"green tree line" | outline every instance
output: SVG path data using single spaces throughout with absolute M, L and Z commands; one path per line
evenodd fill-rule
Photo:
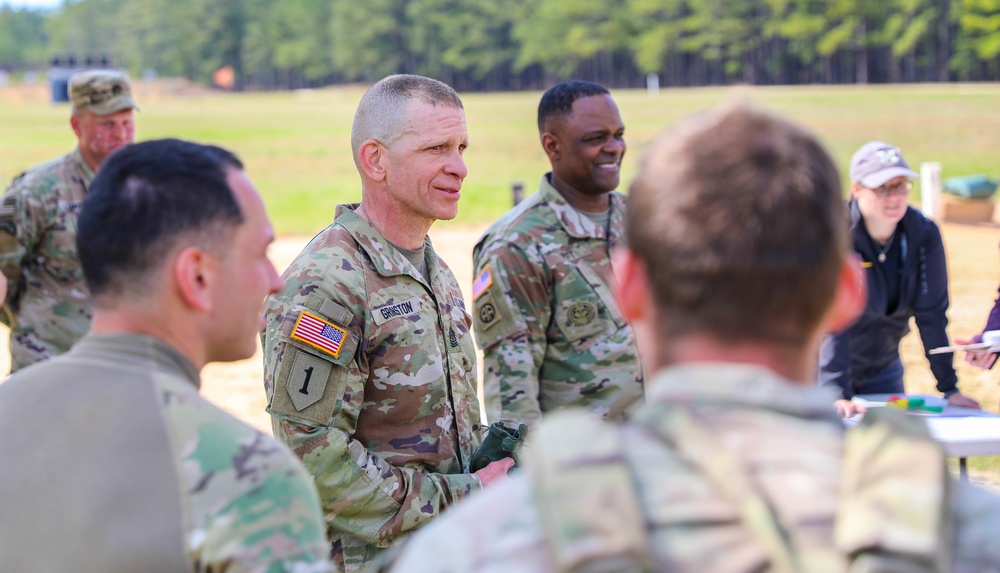
M 569 77 L 595 80 L 612 87 L 644 86 L 647 74 L 656 73 L 664 86 L 748 84 L 857 83 L 1000 80 L 1000 0 L 539 0 L 200 0 L 66 0 L 58 9 L 46 11 L 0 7 L 0 69 L 15 71 L 44 68 L 54 57 L 105 58 L 137 75 L 151 69 L 161 76 L 180 76 L 208 84 L 214 71 L 226 65 L 234 70 L 237 89 L 295 88 L 356 81 L 371 81 L 393 72 L 419 73 L 441 79 L 463 90 L 500 90 L 534 88 Z

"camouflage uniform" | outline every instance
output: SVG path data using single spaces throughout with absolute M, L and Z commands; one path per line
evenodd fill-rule
M 473 498 L 415 536 L 399 558 L 393 571 L 443 572 L 448 571 L 559 571 L 560 567 L 613 557 L 635 557 L 605 568 L 577 569 L 635 571 L 627 564 L 644 563 L 644 570 L 737 573 L 764 571 L 847 571 L 851 547 L 865 552 L 888 548 L 899 554 L 921 555 L 927 568 L 896 568 L 892 571 L 927 570 L 973 572 L 1000 570 L 1000 547 L 991 540 L 1000 525 L 1000 497 L 947 477 L 939 445 L 927 438 L 936 464 L 914 461 L 917 447 L 889 448 L 863 459 L 845 455 L 845 428 L 831 407 L 832 395 L 824 389 L 791 385 L 764 368 L 741 365 L 700 364 L 674 367 L 658 373 L 647 393 L 647 403 L 628 423 L 616 429 L 606 425 L 593 435 L 582 435 L 593 421 L 575 414 L 556 416 L 533 433 L 536 439 L 563 438 L 560 450 L 526 454 L 528 471 Z M 838 515 L 844 491 L 860 491 L 872 504 L 850 505 Z M 881 501 L 902 500 L 903 518 L 893 522 Z M 602 535 L 574 546 L 573 535 L 603 529 Z M 921 519 L 927 517 L 937 536 L 922 537 Z M 564 464 L 560 475 L 538 469 L 549 463 Z M 933 521 L 949 505 L 950 526 Z M 612 485 L 597 494 L 590 486 L 597 481 Z M 631 508 L 622 490 L 636 493 Z M 924 487 L 936 479 L 942 488 Z M 775 547 L 784 546 L 784 563 Z M 625 475 L 614 475 L 620 463 Z
M 316 491 L 298 460 L 281 444 L 224 412 L 199 396 L 199 372 L 177 350 L 154 338 L 130 333 L 85 336 L 70 352 L 19 372 L 0 386 L 0 459 L 7 460 L 0 474 L 0 491 L 4 491 L 4 510 L 0 514 L 0 551 L 5 571 L 181 572 L 200 571 L 332 572 Z
M 609 252 L 623 240 L 625 197 L 615 191 L 610 194 L 610 235 L 568 204 L 544 175 L 538 192 L 514 208 L 489 228 L 474 249 L 475 281 L 473 292 L 476 338 L 484 353 L 484 391 L 488 417 L 492 422 L 504 417 L 532 425 L 546 412 L 565 407 L 583 406 L 611 420 L 621 419 L 640 405 L 643 394 L 641 369 L 632 329 L 623 318 L 612 295 L 613 277 Z
M 430 285 L 410 262 L 355 211 L 357 205 L 338 206 L 334 224 L 315 237 L 284 273 L 285 288 L 269 300 L 265 341 L 265 382 L 275 435 L 290 445 L 314 476 L 330 530 L 335 561 L 350 571 L 368 568 L 382 550 L 476 488 L 477 478 L 465 472 L 480 440 L 480 417 L 475 389 L 475 350 L 470 332 L 471 322 L 455 277 L 426 240 L 425 253 Z
M 3 196 L 0 205 L 0 270 L 8 277 L 9 289 L 0 319 L 11 328 L 11 371 L 65 352 L 88 331 L 91 318 L 91 305 L 76 250 L 76 222 L 83 199 L 95 174 L 77 149 L 67 155 L 32 169 L 17 178 Z

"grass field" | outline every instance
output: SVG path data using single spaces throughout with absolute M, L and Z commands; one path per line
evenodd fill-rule
M 878 138 L 901 146 L 915 169 L 921 161 L 942 161 L 944 176 L 984 173 L 1000 175 L 995 163 L 996 150 L 1000 148 L 1000 85 L 944 85 L 937 85 L 671 89 L 654 96 L 635 90 L 614 92 L 627 128 L 628 153 L 623 170 L 623 188 L 631 180 L 640 156 L 648 142 L 681 117 L 735 97 L 747 99 L 794 118 L 811 127 L 827 145 L 846 174 L 850 154 L 865 141 Z M 139 105 L 137 138 L 179 137 L 220 144 L 238 152 L 264 196 L 278 232 L 287 235 L 309 235 L 331 221 L 336 204 L 360 199 L 358 177 L 351 157 L 349 135 L 354 109 L 365 88 L 357 86 L 309 91 L 260 94 L 219 94 L 202 90 L 167 88 L 163 83 L 137 86 Z M 548 165 L 538 143 L 534 116 L 540 93 L 464 94 L 471 144 L 466 154 L 469 169 L 458 219 L 453 224 L 478 225 L 496 218 L 509 207 L 511 183 L 522 182 L 530 194 Z M 68 125 L 69 106 L 49 103 L 43 86 L 32 89 L 0 88 L 0 182 L 28 167 L 71 149 L 75 141 Z

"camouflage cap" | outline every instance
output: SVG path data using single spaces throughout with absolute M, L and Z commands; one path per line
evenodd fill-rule
M 93 113 L 99 115 L 107 115 L 124 110 L 137 108 L 132 98 L 130 81 L 127 75 L 123 72 L 111 70 L 89 70 L 76 73 L 70 77 L 68 84 L 69 95 L 75 110 L 86 108 Z

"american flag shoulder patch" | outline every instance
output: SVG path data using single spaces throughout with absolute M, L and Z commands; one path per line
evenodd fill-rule
M 301 311 L 291 334 L 291 338 L 309 345 L 330 355 L 337 359 L 348 334 L 346 330 L 318 316 L 307 311 Z
M 474 280 L 473 287 L 473 294 L 472 299 L 474 301 L 493 284 L 493 282 L 490 267 L 486 266 L 482 273 Z

